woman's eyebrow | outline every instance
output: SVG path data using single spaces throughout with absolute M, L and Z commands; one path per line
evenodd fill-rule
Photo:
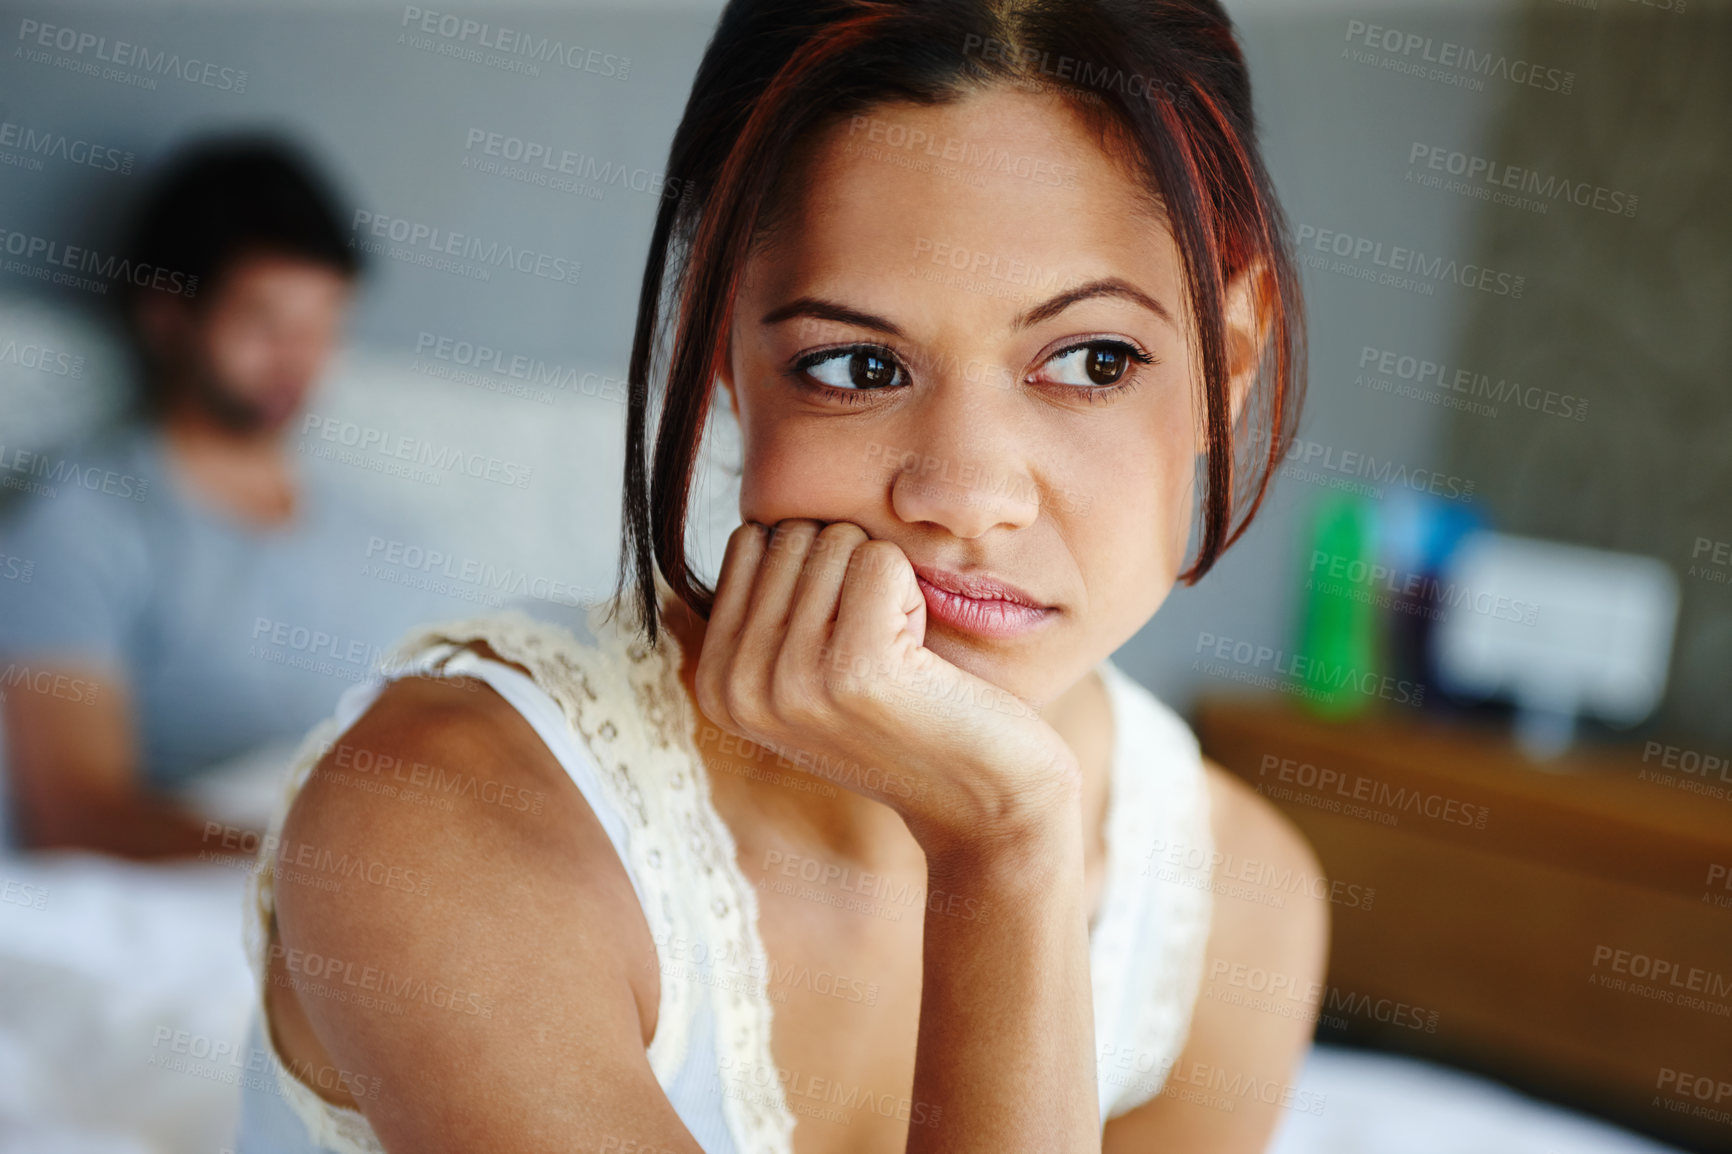
M 765 314 L 760 323 L 766 325 L 777 324 L 796 317 L 806 317 L 828 320 L 874 330 L 898 337 L 904 336 L 899 327 L 887 319 L 820 298 L 807 296 L 798 298 Z
M 1122 278 L 1110 277 L 1090 281 L 1053 297 L 1029 309 L 1012 322 L 1012 328 L 1025 328 L 1055 317 L 1071 306 L 1084 300 L 1100 297 L 1119 297 L 1133 302 L 1153 312 L 1170 324 L 1174 323 L 1171 313 L 1157 300 Z
M 1012 323 L 1012 328 L 1021 329 L 1051 319 L 1081 301 L 1101 297 L 1120 297 L 1142 306 L 1171 324 L 1173 319 L 1169 311 L 1157 300 L 1122 278 L 1108 277 L 1090 281 L 1050 298 L 1019 315 Z M 904 336 L 900 328 L 888 319 L 818 297 L 803 296 L 766 313 L 760 322 L 765 325 L 777 324 L 799 317 L 827 320 L 869 329 L 898 337 Z

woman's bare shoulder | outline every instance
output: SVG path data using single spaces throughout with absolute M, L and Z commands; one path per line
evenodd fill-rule
M 287 813 L 277 854 L 273 974 L 292 987 L 306 1021 L 335 1066 L 373 1076 L 395 1095 L 357 1101 L 389 1148 L 394 1134 L 406 1149 L 491 1148 L 507 1133 L 517 1142 L 533 1131 L 554 1145 L 571 1143 L 570 1088 L 558 1070 L 605 1069 L 651 1119 L 667 1106 L 643 1053 L 654 1031 L 660 978 L 654 945 L 623 864 L 583 796 L 525 718 L 477 678 L 405 678 L 391 682 L 367 710 L 327 748 Z M 507 1100 L 481 1101 L 505 1085 Z M 456 1102 L 469 1108 L 453 1122 Z
M 574 890 L 620 930 L 617 940 L 629 943 L 631 924 L 644 922 L 626 870 L 586 799 L 528 721 L 485 682 L 471 677 L 405 677 L 390 682 L 366 711 L 327 748 L 300 790 L 285 820 L 278 856 L 279 873 L 340 860 L 346 868 L 393 879 L 413 876 L 413 884 L 321 886 L 318 869 L 300 885 L 277 885 L 277 906 L 290 932 L 304 914 L 332 920 L 348 910 L 372 920 L 387 907 L 398 921 L 414 922 L 431 913 L 460 919 L 479 915 L 484 904 L 476 900 L 477 891 L 494 882 L 529 898 L 548 885 Z M 394 904 L 383 889 L 421 900 Z M 510 909 L 514 903 L 490 902 L 488 909 Z
M 1321 968 L 1329 931 L 1329 888 L 1324 870 L 1308 841 L 1292 820 L 1241 778 L 1212 761 L 1204 759 L 1211 803 L 1211 827 L 1219 860 L 1233 862 L 1234 879 L 1249 878 L 1270 891 L 1266 901 L 1216 901 L 1216 918 L 1223 922 L 1222 933 L 1244 949 L 1258 953 L 1262 961 L 1278 962 L 1310 973 Z
M 299 835 L 333 838 L 361 835 L 374 848 L 410 854 L 436 848 L 441 860 L 456 860 L 475 851 L 510 847 L 512 853 L 557 857 L 583 852 L 590 841 L 582 817 L 594 814 L 558 761 L 522 715 L 482 680 L 468 677 L 404 677 L 389 682 L 366 711 L 325 750 L 296 797 L 284 824 L 284 845 Z

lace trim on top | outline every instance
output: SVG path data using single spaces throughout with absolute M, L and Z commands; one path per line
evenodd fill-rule
M 738 867 L 734 839 L 710 801 L 709 784 L 695 746 L 695 713 L 678 679 L 680 648 L 672 633 L 662 630 L 663 651 L 651 651 L 640 639 L 603 620 L 608 602 L 590 608 L 587 622 L 597 644 L 585 645 L 566 630 L 513 609 L 416 630 L 397 646 L 388 668 L 424 667 L 430 648 L 483 640 L 503 659 L 521 664 L 556 702 L 599 764 L 602 787 L 628 825 L 629 868 L 649 900 L 645 910 L 659 958 L 660 992 L 656 1032 L 646 1052 L 659 1083 L 667 1086 L 685 1059 L 698 982 L 705 984 L 715 1020 L 715 1047 L 724 1067 L 773 1069 L 767 957 L 757 930 L 757 895 Z M 363 1114 L 325 1101 L 281 1064 L 264 1015 L 265 952 L 274 929 L 274 881 L 261 850 L 261 865 L 250 881 L 247 950 L 259 991 L 259 1009 L 278 1085 L 315 1140 L 342 1154 L 386 1154 Z M 721 1108 L 741 1151 L 790 1154 L 793 1119 L 779 1081 L 756 1094 L 724 1096 Z M 289 805 L 339 730 L 333 717 L 311 732 L 294 758 L 267 845 L 278 844 Z M 708 975 L 719 955 L 729 971 L 718 981 Z

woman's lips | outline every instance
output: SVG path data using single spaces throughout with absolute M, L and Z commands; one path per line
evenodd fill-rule
M 990 638 L 1008 638 L 1022 635 L 1038 627 L 1057 614 L 1054 608 L 1037 604 L 1025 594 L 1003 583 L 986 579 L 967 579 L 951 573 L 915 566 L 916 577 L 927 604 L 929 617 L 963 631 Z

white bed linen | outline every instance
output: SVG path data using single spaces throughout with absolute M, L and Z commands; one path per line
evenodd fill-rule
M 1297 1082 L 1323 1101 L 1318 1114 L 1293 1114 L 1284 1121 L 1268 1154 L 1679 1154 L 1676 1150 L 1567 1109 L 1524 1096 L 1494 1082 L 1434 1064 L 1388 1054 L 1333 1047 L 1313 1047 Z
M 0 1154 L 220 1154 L 230 1143 L 238 1114 L 238 1094 L 251 993 L 241 936 L 244 873 L 208 863 L 173 866 L 130 864 L 90 854 L 58 854 L 0 858 Z

